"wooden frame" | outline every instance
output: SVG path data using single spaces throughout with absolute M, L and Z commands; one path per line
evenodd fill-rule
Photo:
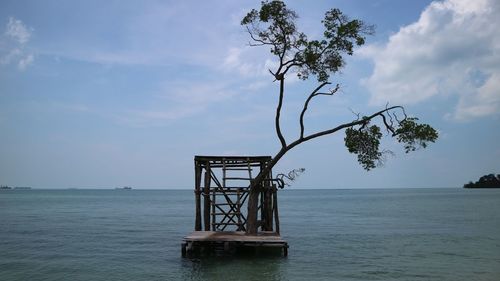
M 271 160 L 271 156 L 194 156 L 195 172 L 195 231 L 245 231 L 247 219 L 247 201 L 251 182 L 265 167 Z M 260 226 L 262 231 L 275 231 L 279 234 L 279 224 L 277 198 L 277 189 L 272 180 L 272 172 L 268 173 L 261 189 L 258 210 L 260 214 Z M 203 197 L 203 209 L 201 203 Z

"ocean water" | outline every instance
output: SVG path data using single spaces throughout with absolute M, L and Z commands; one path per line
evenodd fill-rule
M 194 229 L 194 193 L 189 190 L 0 190 L 0 280 L 266 280 L 500 280 L 500 190 L 466 190 L 458 189 L 367 189 L 345 190 L 284 190 L 279 193 L 282 236 L 289 241 L 289 257 L 238 258 L 222 257 L 218 258 L 182 259 L 180 244 L 183 237 Z

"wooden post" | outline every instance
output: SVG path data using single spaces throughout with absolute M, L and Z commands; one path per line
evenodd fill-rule
M 268 222 L 269 220 L 267 215 L 268 215 L 267 209 L 268 205 L 267 191 L 265 188 L 266 188 L 265 185 L 263 190 L 261 193 L 261 229 L 264 231 L 268 231 Z
M 277 189 L 275 185 L 273 185 L 273 206 L 275 221 L 275 226 L 276 232 L 279 236 L 280 232 L 280 228 L 279 215 L 278 206 L 277 193 Z
M 210 164 L 208 160 L 205 165 L 205 169 L 204 188 L 204 230 L 206 231 L 210 231 L 210 225 L 211 227 L 210 220 L 210 191 L 211 175 Z
M 195 159 L 195 231 L 202 231 L 201 214 L 201 180 L 202 170 L 197 161 Z
M 212 197 L 211 202 L 211 230 L 214 231 L 216 230 L 216 222 L 217 224 L 216 215 L 216 196 L 217 190 L 216 192 L 217 186 L 215 186 L 211 193 Z M 211 177 L 211 172 L 210 175 Z
M 270 181 L 268 181 L 266 191 L 267 189 L 267 195 L 266 193 L 268 203 L 267 210 L 267 216 L 269 221 L 268 224 L 268 231 L 273 231 L 273 219 L 274 221 L 273 214 L 273 203 L 274 205 L 273 198 L 274 191 L 275 189 L 273 183 Z M 268 178 L 270 180 L 272 180 L 272 173 L 273 172 L 269 171 Z
M 265 196 L 266 196 L 265 200 L 266 206 L 266 230 L 269 231 L 273 231 L 273 195 L 272 186 L 268 185 L 266 188 Z
M 262 183 L 261 183 L 260 199 L 260 224 L 261 230 L 265 231 L 266 229 L 265 223 L 267 222 L 265 207 L 266 209 L 265 200 L 264 202 L 265 196 L 265 182 L 264 182 Z M 264 169 L 264 165 L 266 165 L 262 162 L 260 162 L 260 171 L 262 171 Z M 268 177 L 264 176 L 264 180 L 265 179 Z
M 241 231 L 242 229 L 242 222 L 241 215 L 242 217 L 241 208 L 241 195 L 240 188 L 238 188 L 237 191 L 237 200 L 236 204 L 237 220 L 238 226 L 237 231 Z
M 249 191 L 247 207 L 248 207 L 246 227 L 246 230 L 247 234 L 253 235 L 257 234 L 257 230 L 258 226 L 257 223 L 257 214 L 259 195 L 258 187 L 256 186 L 252 186 Z

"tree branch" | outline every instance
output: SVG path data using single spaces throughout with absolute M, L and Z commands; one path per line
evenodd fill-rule
M 294 58 L 295 59 L 291 59 L 283 63 L 283 66 L 286 66 L 291 63 L 296 63 L 296 59 Z
M 283 72 L 284 74 L 288 72 L 289 70 L 290 69 L 295 66 L 300 66 L 303 64 L 294 62 L 290 64 L 285 68 L 285 70 Z
M 259 43 L 260 44 L 253 44 L 249 43 L 250 46 L 259 46 L 268 45 L 275 46 L 275 43 L 262 40 L 262 39 L 255 38 L 254 34 L 253 33 L 247 25 L 246 28 L 246 29 L 250 36 L 252 40 Z
M 283 49 L 281 53 L 279 54 L 280 64 L 279 70 L 281 70 L 284 64 L 283 63 L 286 53 L 288 43 L 286 39 L 286 34 L 284 29 L 282 25 L 279 25 L 279 28 L 281 32 L 283 37 L 282 41 L 283 45 Z M 280 71 L 276 72 L 279 73 L 279 72 Z
M 378 116 L 381 116 L 386 117 L 382 114 L 388 112 L 395 109 L 400 109 L 404 111 L 404 108 L 401 106 L 393 106 L 391 107 L 390 107 L 375 113 L 367 117 L 362 118 L 361 120 L 357 120 L 352 122 L 343 124 L 331 129 L 319 132 L 308 136 L 298 140 L 290 144 L 288 147 L 292 148 L 297 145 L 306 141 L 322 136 L 331 134 L 343 129 L 351 127 L 358 125 L 362 125 L 365 124 L 372 119 Z
M 386 116 L 383 114 L 381 114 L 383 122 L 387 130 L 391 132 L 393 137 L 394 136 L 396 135 L 396 134 L 393 128 L 393 125 L 391 121 L 391 125 L 390 123 L 389 125 L 386 119 Z
M 305 131 L 304 125 L 304 121 L 303 121 L 306 110 L 307 112 L 309 102 L 316 94 L 321 88 L 328 84 L 332 84 L 329 82 L 323 82 L 323 83 L 319 85 L 316 89 L 314 89 L 305 102 L 301 113 L 300 116 L 299 123 L 300 121 L 300 139 L 303 138 L 304 134 L 304 129 Z M 338 84 L 337 87 L 338 89 Z

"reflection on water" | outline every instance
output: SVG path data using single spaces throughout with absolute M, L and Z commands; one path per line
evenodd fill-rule
M 250 256 L 245 257 L 240 256 L 236 257 L 210 257 L 195 259 L 183 259 L 182 263 L 183 273 L 183 280 L 272 280 L 287 280 L 283 274 L 283 269 L 287 264 L 287 259 L 280 257 L 258 256 L 260 257 Z

